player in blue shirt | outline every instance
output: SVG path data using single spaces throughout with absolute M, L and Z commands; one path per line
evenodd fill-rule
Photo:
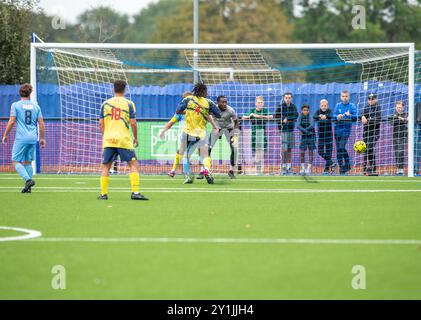
M 346 149 L 346 145 L 351 134 L 353 123 L 357 122 L 358 116 L 356 105 L 350 102 L 350 95 L 348 91 L 345 90 L 341 92 L 341 102 L 337 104 L 334 110 L 333 117 L 336 121 L 335 128 L 335 138 L 337 153 L 337 161 L 340 167 L 340 174 L 342 175 L 347 173 L 351 168 L 350 162 L 349 155 Z
M 33 171 L 31 162 L 34 160 L 36 147 L 38 140 L 38 126 L 39 124 L 40 138 L 40 147 L 44 148 L 46 144 L 45 139 L 45 128 L 41 110 L 37 103 L 31 101 L 30 96 L 33 90 L 32 86 L 29 84 L 25 84 L 20 87 L 19 93 L 21 97 L 21 100 L 12 104 L 11 109 L 10 118 L 1 142 L 6 145 L 7 138 L 16 122 L 17 124 L 15 139 L 12 151 L 12 161 L 15 168 L 18 173 L 25 181 L 25 186 L 21 193 L 30 193 L 32 188 L 35 184 L 34 179 L 32 181 Z

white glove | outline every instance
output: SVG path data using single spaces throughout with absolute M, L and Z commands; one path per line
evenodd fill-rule
M 237 147 L 239 142 L 239 137 L 236 135 L 235 135 L 231 137 L 231 142 L 233 146 Z

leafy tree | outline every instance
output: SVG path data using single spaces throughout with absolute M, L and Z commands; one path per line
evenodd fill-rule
M 421 1 L 399 0 L 325 0 L 310 1 L 308 0 L 300 0 L 296 2 L 300 9 L 300 14 L 296 15 L 292 22 L 295 26 L 294 39 L 301 42 L 416 42 L 417 46 L 421 45 L 421 28 L 419 22 L 421 18 Z M 353 29 L 352 24 L 352 19 L 357 15 L 351 11 L 355 5 L 361 5 L 365 7 L 366 15 L 366 29 Z
M 27 29 L 27 22 L 32 10 L 37 5 L 37 1 L 27 0 L 6 0 L 0 3 L 0 83 L 7 84 L 12 84 L 25 82 L 29 80 L 29 52 L 30 36 Z
M 199 11 L 199 20 L 200 24 L 199 39 L 200 43 L 275 43 L 288 42 L 292 33 L 292 25 L 288 23 L 288 20 L 275 0 L 263 0 L 259 1 L 249 0 L 211 0 L 200 2 Z M 158 20 L 158 25 L 155 33 L 152 35 L 151 40 L 155 42 L 179 42 L 186 43 L 193 41 L 193 6 L 191 1 L 183 1 L 178 10 L 172 15 L 168 17 L 163 17 Z
M 144 43 L 150 42 L 151 35 L 156 32 L 159 25 L 158 20 L 163 17 L 167 17 L 171 15 L 178 10 L 183 3 L 183 1 L 177 0 L 162 0 L 150 4 L 133 17 L 133 21 L 125 34 L 124 39 L 125 42 Z
M 127 15 L 122 15 L 118 13 L 113 9 L 106 7 L 101 7 L 101 6 L 87 11 L 80 15 L 77 20 L 76 35 L 79 42 L 120 42 L 120 39 L 124 37 L 130 23 Z

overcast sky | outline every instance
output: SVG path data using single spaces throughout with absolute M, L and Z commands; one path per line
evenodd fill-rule
M 127 14 L 130 16 L 136 14 L 150 3 L 159 1 L 157 0 L 40 0 L 39 6 L 43 8 L 46 13 L 50 15 L 59 15 L 67 21 L 73 23 L 76 21 L 76 17 L 81 13 L 93 7 L 104 6 L 111 7 L 121 13 Z

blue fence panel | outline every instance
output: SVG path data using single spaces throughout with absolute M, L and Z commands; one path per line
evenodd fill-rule
M 232 101 L 233 107 L 244 111 L 254 106 L 255 95 L 261 95 L 268 101 L 274 101 L 273 95 L 289 91 L 293 93 L 295 105 L 300 106 L 305 103 L 310 104 L 312 113 L 318 107 L 320 99 L 327 99 L 332 109 L 338 101 L 341 90 L 349 90 L 351 95 L 351 102 L 358 103 L 358 93 L 363 92 L 369 93 L 373 87 L 381 99 L 384 115 L 387 116 L 392 110 L 397 99 L 408 92 L 408 86 L 397 83 L 384 83 L 380 86 L 378 82 L 370 81 L 366 85 L 359 83 L 352 83 L 348 84 L 340 83 L 319 84 L 315 83 L 295 83 L 275 84 L 263 84 L 257 85 L 253 84 L 227 83 L 210 86 L 209 90 L 210 98 L 214 100 L 220 92 L 241 93 L 241 96 L 227 95 L 228 99 Z M 130 87 L 131 98 L 136 104 L 138 109 L 137 114 L 139 118 L 152 118 L 167 119 L 172 116 L 184 92 L 193 89 L 190 83 L 182 83 L 163 86 L 152 86 Z M 42 84 L 38 85 L 38 100 L 45 119 L 61 118 L 60 94 L 59 87 L 54 84 Z M 92 109 L 96 104 L 100 105 L 106 96 L 101 90 L 99 85 L 85 83 L 77 84 L 78 94 L 72 94 L 72 104 L 82 104 L 85 91 L 98 92 L 95 96 L 93 106 L 83 106 L 78 110 L 70 113 L 82 117 L 86 114 L 92 114 Z M 20 85 L 0 85 L 0 118 L 9 118 L 10 105 L 19 99 L 18 91 Z M 64 87 L 62 92 L 71 92 L 74 88 Z M 417 83 L 415 92 L 421 92 L 421 84 Z M 277 106 L 267 106 L 272 112 Z M 364 105 L 359 105 L 360 112 Z M 249 92 L 249 95 L 244 95 L 244 92 Z M 281 101 L 279 96 L 275 101 Z

